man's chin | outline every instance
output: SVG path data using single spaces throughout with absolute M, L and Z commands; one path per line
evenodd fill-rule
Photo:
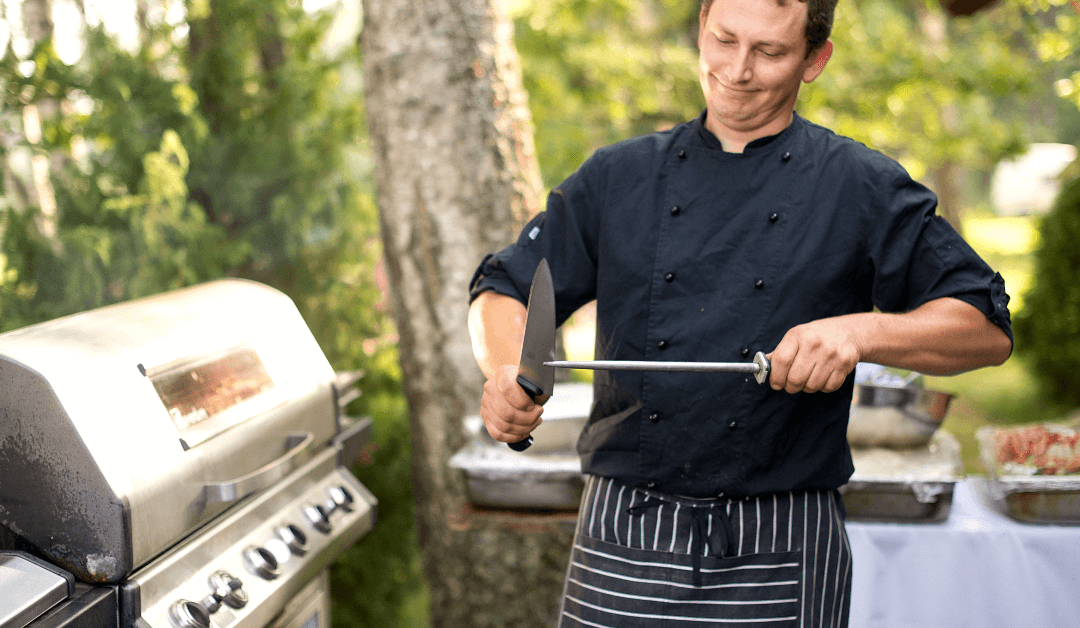
M 741 133 L 752 132 L 761 126 L 760 116 L 748 113 L 744 114 L 729 111 L 722 113 L 715 113 L 710 109 L 708 116 L 714 124 L 730 132 Z

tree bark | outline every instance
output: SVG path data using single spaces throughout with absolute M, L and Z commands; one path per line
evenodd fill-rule
M 57 204 L 51 178 L 51 161 L 48 149 L 42 145 L 42 132 L 43 122 L 55 119 L 59 112 L 59 104 L 55 98 L 44 94 L 37 94 L 33 101 L 25 104 L 22 111 L 24 136 L 33 148 L 31 163 L 33 181 L 34 199 L 40 211 L 38 221 L 41 234 L 51 242 L 54 248 L 59 250 Z M 51 14 L 51 0 L 24 0 L 22 5 L 23 23 L 27 37 L 35 46 L 52 40 L 54 29 Z
M 952 155 L 946 154 L 941 156 L 937 163 L 931 165 L 930 185 L 938 196 L 938 212 L 962 235 L 963 194 L 959 185 L 960 166 Z M 948 23 L 943 12 L 918 1 L 915 6 L 919 28 L 928 51 L 943 59 L 948 56 Z M 959 112 L 955 103 L 945 103 L 939 111 L 942 127 L 949 136 L 956 136 L 959 120 Z
M 467 507 L 462 474 L 447 467 L 450 456 L 465 443 L 460 418 L 477 410 L 483 379 L 473 357 L 467 326 L 467 285 L 481 257 L 510 243 L 526 217 L 539 209 L 541 183 L 533 149 L 531 124 L 512 40 L 512 24 L 493 0 L 365 0 L 362 39 L 365 103 L 375 161 L 383 245 L 391 287 L 391 300 L 399 333 L 404 392 L 408 402 L 413 443 L 413 485 L 418 529 L 435 626 L 549 626 L 553 618 L 572 530 L 573 517 L 479 513 Z

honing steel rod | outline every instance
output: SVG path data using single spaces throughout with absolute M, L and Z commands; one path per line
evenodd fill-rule
M 544 363 L 547 367 L 598 370 L 650 371 L 685 372 L 722 372 L 754 374 L 759 384 L 763 383 L 768 377 L 771 364 L 761 351 L 755 355 L 754 362 L 736 363 L 702 362 L 644 361 L 605 360 L 581 361 L 548 361 Z

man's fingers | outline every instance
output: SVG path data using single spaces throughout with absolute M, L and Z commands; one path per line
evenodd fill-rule
M 516 382 L 516 368 L 508 366 L 497 372 L 494 378 L 487 381 L 484 386 L 484 393 L 481 400 L 481 417 L 490 436 L 497 441 L 506 442 L 517 442 L 526 436 L 539 425 L 542 406 L 535 404 Z
M 795 356 L 784 347 L 782 342 L 774 351 L 766 356 L 770 361 L 770 374 L 768 382 L 771 388 L 777 391 L 784 390 L 787 385 L 792 360 Z
M 819 391 L 828 393 L 838 391 L 846 380 L 848 373 L 844 373 L 839 371 L 834 371 L 825 385 Z

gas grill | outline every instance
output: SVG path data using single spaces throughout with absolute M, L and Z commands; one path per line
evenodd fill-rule
M 325 628 L 329 626 L 328 564 L 374 526 L 376 499 L 347 469 L 370 432 L 370 420 L 345 417 L 340 410 L 355 394 L 353 376 L 335 374 L 292 302 L 284 294 L 258 283 L 229 279 L 85 312 L 0 335 L 0 628 L 78 627 L 167 628 Z

